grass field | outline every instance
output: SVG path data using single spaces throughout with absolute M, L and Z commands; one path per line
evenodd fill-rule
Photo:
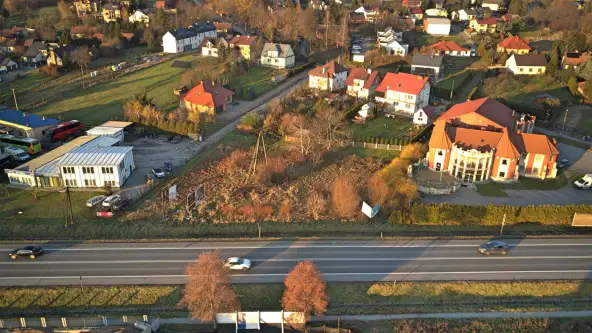
M 351 308 L 363 313 L 383 312 L 378 308 L 400 303 L 425 303 L 428 307 L 432 302 L 449 301 L 481 301 L 501 299 L 539 299 L 543 297 L 549 297 L 567 299 L 571 298 L 592 297 L 592 283 L 575 281 L 541 281 L 539 282 L 406 282 L 388 283 L 384 282 L 336 283 L 328 283 L 327 291 L 330 298 L 329 313 L 345 313 Z M 0 288 L 0 309 L 24 309 L 47 308 L 57 309 L 125 307 L 174 307 L 181 297 L 183 288 L 178 286 L 86 286 L 82 289 L 78 286 L 66 287 L 38 288 Z M 232 286 L 239 295 L 243 310 L 281 310 L 281 298 L 284 288 L 281 284 L 240 284 Z M 391 310 L 404 310 L 391 307 Z
M 592 135 L 592 110 L 591 108 L 587 108 L 582 113 L 579 119 L 578 124 L 576 128 L 576 132 L 579 133 L 586 135 Z
M 254 66 L 249 71 L 249 72 L 239 77 L 234 78 L 229 85 L 233 91 L 237 92 L 236 99 L 245 100 L 251 100 L 273 89 L 276 85 L 271 82 L 271 77 L 286 72 L 260 66 Z M 253 93 L 250 92 L 252 89 Z
M 402 117 L 390 118 L 383 116 L 379 116 L 374 119 L 367 121 L 366 124 L 352 124 L 352 138 L 356 141 L 364 141 L 370 138 L 375 138 L 394 139 L 407 137 L 409 131 L 412 127 L 411 119 Z
M 556 190 L 565 186 L 568 182 L 567 177 L 563 174 L 559 174 L 556 179 L 543 180 L 521 177 L 517 183 L 507 183 L 509 184 L 495 183 L 477 184 L 477 191 L 484 196 L 493 196 L 504 197 L 509 195 L 503 190 Z
M 356 155 L 362 157 L 370 157 L 385 160 L 391 160 L 399 156 L 400 152 L 393 150 L 369 149 L 357 147 L 347 147 L 341 150 L 348 154 Z

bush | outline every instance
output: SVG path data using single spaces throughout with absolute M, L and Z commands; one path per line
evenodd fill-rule
M 254 112 L 250 113 L 249 113 L 242 118 L 241 120 L 241 124 L 243 128 L 248 129 L 254 129 L 259 127 L 262 123 L 261 118 L 258 113 L 252 113 Z
M 340 217 L 345 218 L 353 216 L 357 212 L 360 202 L 360 198 L 351 180 L 344 176 L 338 176 L 335 180 L 332 187 L 331 198 L 334 210 Z

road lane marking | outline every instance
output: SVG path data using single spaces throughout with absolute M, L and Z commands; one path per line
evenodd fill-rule
M 253 262 L 289 262 L 312 261 L 346 261 L 350 262 L 355 261 L 428 261 L 451 260 L 536 260 L 559 259 L 592 259 L 592 256 L 496 256 L 489 256 L 478 255 L 471 257 L 418 257 L 396 258 L 280 258 L 258 259 L 249 259 Z M 190 260 L 118 260 L 96 261 L 39 261 L 17 262 L 0 262 L 0 265 L 40 265 L 44 264 L 48 265 L 65 264 L 136 264 L 159 263 L 192 263 L 196 261 L 192 259 Z

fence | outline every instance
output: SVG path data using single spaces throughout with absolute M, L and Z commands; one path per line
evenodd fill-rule
M 367 149 L 371 149 L 393 151 L 401 151 L 406 145 L 389 144 L 373 143 L 350 141 L 342 141 L 338 144 L 343 147 L 354 147 Z M 286 142 L 295 143 L 300 142 L 300 138 L 296 136 L 284 136 L 284 141 Z

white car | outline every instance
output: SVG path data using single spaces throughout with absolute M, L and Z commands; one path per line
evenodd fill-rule
M 91 208 L 105 200 L 106 196 L 104 195 L 101 195 L 93 197 L 91 199 L 87 200 L 86 205 L 89 208 Z
M 231 257 L 226 260 L 224 266 L 227 268 L 231 270 L 237 270 L 246 271 L 250 269 L 251 267 L 251 262 L 249 259 L 237 257 Z
M 157 178 L 164 178 L 166 176 L 164 171 L 162 169 L 158 168 L 153 168 L 152 171 L 153 175 Z
M 121 201 L 121 196 L 119 195 L 110 195 L 112 196 L 108 196 L 102 203 L 102 206 L 107 207 L 111 207 L 112 205 Z

